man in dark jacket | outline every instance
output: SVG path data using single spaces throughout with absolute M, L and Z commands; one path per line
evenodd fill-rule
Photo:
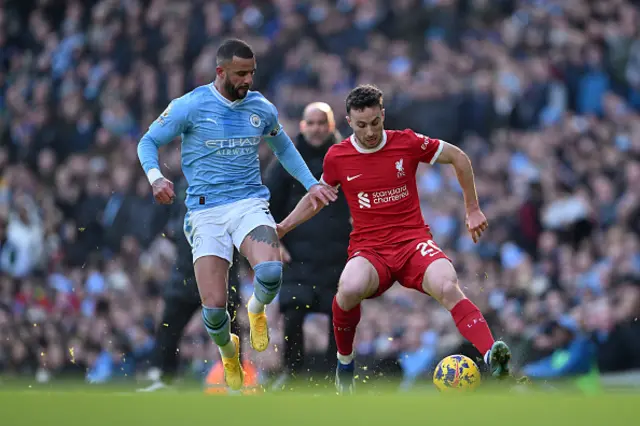
M 350 215 L 346 201 L 342 193 L 336 202 L 319 213 L 315 218 L 292 231 L 282 241 L 283 260 L 286 264 L 279 300 L 285 323 L 285 337 L 284 363 L 286 370 L 274 386 L 280 386 L 289 376 L 300 373 L 304 362 L 304 349 L 303 326 L 306 315 L 310 313 L 320 313 L 329 315 L 329 346 L 320 366 L 321 371 L 327 371 L 335 362 L 336 351 L 331 323 L 332 299 L 337 287 L 339 276 L 346 262 L 349 234 L 351 230 Z M 340 141 L 340 136 L 335 131 L 335 122 L 332 110 L 327 104 L 318 102 L 306 106 L 300 126 L 301 130 L 294 143 L 315 177 L 320 180 L 324 157 L 331 145 Z M 271 192 L 270 209 L 277 222 L 290 213 L 307 191 L 288 174 L 278 162 L 274 162 L 266 175 L 266 184 Z
M 158 325 L 156 336 L 156 342 L 152 359 L 152 366 L 147 377 L 152 383 L 140 391 L 154 391 L 165 388 L 172 380 L 178 371 L 179 365 L 179 354 L 177 350 L 183 331 L 193 316 L 201 307 L 201 301 L 197 287 L 193 265 L 191 248 L 183 232 L 184 217 L 186 213 L 186 208 L 182 202 L 175 202 L 172 206 L 171 215 L 166 226 L 165 235 L 176 244 L 178 254 L 171 278 L 166 284 L 164 290 L 164 307 L 161 321 Z M 233 266 L 229 275 L 229 300 L 228 307 L 231 318 L 235 317 L 234 312 L 240 305 L 240 279 L 238 271 L 239 259 L 236 251 Z M 184 199 L 186 188 L 186 182 L 182 178 L 175 186 L 178 199 Z M 231 323 L 232 333 L 240 335 L 239 324 L 235 321 Z

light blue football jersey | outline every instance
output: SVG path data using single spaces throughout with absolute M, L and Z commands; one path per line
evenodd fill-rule
M 223 97 L 212 83 L 200 87 L 171 102 L 167 108 L 152 124 L 138 145 L 138 155 L 145 172 L 153 168 L 160 169 L 158 159 L 158 147 L 170 143 L 177 135 L 182 135 L 182 169 L 189 185 L 185 202 L 189 210 L 218 206 L 249 198 L 269 199 L 269 191 L 262 182 L 258 150 L 263 137 L 285 168 L 308 189 L 318 183 L 311 173 L 289 137 L 281 128 L 276 107 L 257 91 L 249 91 L 246 98 L 232 102 Z

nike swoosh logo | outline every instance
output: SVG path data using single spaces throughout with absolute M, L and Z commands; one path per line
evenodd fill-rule
M 217 125 L 217 121 L 213 119 L 209 118 L 206 119 L 206 120 L 211 122 Z
M 351 176 L 347 176 L 347 181 L 351 181 L 356 179 L 361 176 L 363 175 L 361 174 L 357 174 L 359 175 Z

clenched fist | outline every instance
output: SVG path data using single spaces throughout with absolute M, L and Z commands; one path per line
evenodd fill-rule
M 157 179 L 152 183 L 153 195 L 156 201 L 160 204 L 172 204 L 175 199 L 174 187 L 173 183 L 169 180 L 163 177 Z
M 474 243 L 477 243 L 485 230 L 487 229 L 488 225 L 487 219 L 479 208 L 467 212 L 466 223 L 467 228 L 472 238 Z

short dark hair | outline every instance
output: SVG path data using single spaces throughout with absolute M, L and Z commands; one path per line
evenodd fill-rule
M 254 52 L 249 44 L 239 39 L 226 39 L 220 46 L 217 51 L 216 58 L 216 64 L 220 65 L 223 63 L 232 61 L 234 56 L 244 59 L 250 59 L 254 57 Z
M 365 85 L 360 85 L 350 91 L 346 99 L 346 109 L 349 114 L 352 109 L 359 110 L 364 110 L 365 108 L 377 106 L 383 107 L 383 92 L 374 85 L 367 84 Z

